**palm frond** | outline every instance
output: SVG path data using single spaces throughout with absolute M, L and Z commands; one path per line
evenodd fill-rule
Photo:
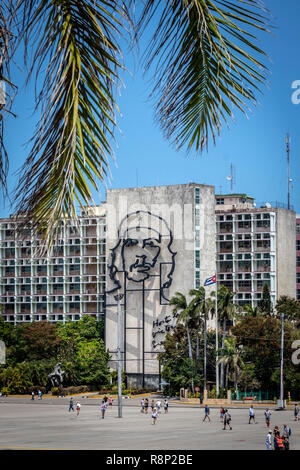
M 23 25 L 26 48 L 33 47 L 34 53 L 29 76 L 35 71 L 36 79 L 41 75 L 45 77 L 37 96 L 37 108 L 41 107 L 41 116 L 32 140 L 32 149 L 21 171 L 16 197 L 16 205 L 19 214 L 26 215 L 27 221 L 36 232 L 43 233 L 45 242 L 50 245 L 58 229 L 61 220 L 72 219 L 76 220 L 78 208 L 92 203 L 92 188 L 98 190 L 98 184 L 108 176 L 110 158 L 114 157 L 111 142 L 116 124 L 115 114 L 118 109 L 114 98 L 115 90 L 119 82 L 119 73 L 123 68 L 118 40 L 124 28 L 122 21 L 128 14 L 122 1 L 108 0 L 104 2 L 91 0 L 80 2 L 73 0 L 38 1 L 34 0 L 20 0 L 23 16 Z
M 0 4 L 0 92 L 1 96 L 0 105 L 0 186 L 4 196 L 7 196 L 7 182 L 6 182 L 9 165 L 9 161 L 4 139 L 4 113 L 10 113 L 11 106 L 15 95 L 16 87 L 10 80 L 10 70 L 11 60 L 16 43 L 16 36 L 14 36 L 12 31 L 16 25 L 16 13 L 15 2 L 12 0 L 2 0 Z
M 158 24 L 149 46 L 145 59 L 146 70 L 155 64 L 153 94 L 157 101 L 156 118 L 166 137 L 179 148 L 186 146 L 190 150 L 202 151 L 211 137 L 214 143 L 223 123 L 228 125 L 228 119 L 233 117 L 234 107 L 245 114 L 250 103 L 255 104 L 257 100 L 256 95 L 266 80 L 266 67 L 263 60 L 256 57 L 266 57 L 266 53 L 257 46 L 254 32 L 268 31 L 268 13 L 260 0 L 185 0 L 163 1 L 147 0 L 139 21 L 140 33 L 148 23 L 158 17 Z

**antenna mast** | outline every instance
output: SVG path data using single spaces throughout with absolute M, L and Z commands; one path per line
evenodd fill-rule
M 287 196 L 288 204 L 288 210 L 290 210 L 290 181 L 291 183 L 290 174 L 290 138 L 289 133 L 287 133 L 286 142 L 287 161 L 287 174 L 288 192 Z
M 232 195 L 233 192 L 233 186 L 235 182 L 234 173 L 234 168 L 232 164 L 231 165 L 230 167 L 231 171 L 230 176 L 227 176 L 226 178 L 229 182 L 230 180 L 230 191 Z

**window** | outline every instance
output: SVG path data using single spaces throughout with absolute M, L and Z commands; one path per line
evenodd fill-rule
M 299 251 L 300 251 L 300 240 L 296 240 L 296 250 Z
M 300 234 L 300 223 L 297 223 L 296 226 L 296 234 Z
M 217 198 L 216 200 L 216 204 L 219 205 L 224 205 L 224 198 Z
M 296 273 L 296 280 L 297 284 L 300 283 L 300 273 Z
M 199 188 L 195 188 L 195 204 L 199 204 L 200 202 L 200 190 Z

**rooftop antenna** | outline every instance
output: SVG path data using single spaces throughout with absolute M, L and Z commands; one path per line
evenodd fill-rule
M 292 181 L 292 179 L 290 177 L 290 144 L 291 140 L 288 132 L 287 134 L 286 139 L 286 143 L 287 161 L 287 182 L 288 192 L 287 196 L 288 206 L 288 210 L 290 210 L 290 184 Z

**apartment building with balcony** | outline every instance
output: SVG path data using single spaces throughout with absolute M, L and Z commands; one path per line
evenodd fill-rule
M 257 207 L 253 198 L 245 194 L 214 195 L 213 187 L 194 184 L 125 190 L 108 190 L 107 203 L 82 211 L 77 224 L 71 221 L 62 224 L 61 231 L 51 253 L 46 257 L 39 257 L 38 250 L 41 240 L 34 238 L 30 227 L 23 228 L 22 233 L 17 233 L 18 222 L 14 216 L 0 220 L 0 301 L 3 307 L 1 316 L 6 321 L 15 323 L 46 320 L 53 322 L 60 321 L 75 321 L 87 314 L 98 318 L 105 313 L 105 293 L 110 280 L 107 270 L 109 260 L 111 244 L 107 233 L 111 230 L 114 238 L 117 228 L 113 214 L 121 210 L 120 200 L 116 201 L 111 196 L 116 193 L 130 202 L 127 210 L 143 196 L 143 201 L 155 201 L 158 208 L 162 205 L 170 206 L 178 221 L 181 213 L 182 221 L 180 233 L 190 219 L 191 227 L 185 229 L 185 235 L 190 237 L 177 252 L 176 259 L 190 259 L 190 268 L 186 267 L 177 288 L 182 291 L 191 287 L 200 287 L 208 276 L 214 274 L 214 260 L 216 256 L 218 285 L 226 285 L 236 293 L 236 301 L 242 305 L 248 303 L 255 307 L 261 298 L 264 283 L 269 285 L 273 304 L 282 294 L 300 298 L 300 215 L 296 217 L 295 212 L 267 204 Z M 216 236 L 216 246 L 208 252 L 206 244 Z M 210 206 L 215 200 L 215 213 Z M 127 194 L 133 194 L 133 200 L 127 198 Z M 209 197 L 203 196 L 208 189 Z M 294 257 L 295 242 L 297 253 Z
M 40 237 L 34 238 L 29 226 L 17 231 L 19 223 L 14 216 L 0 220 L 0 301 L 2 305 L 2 319 L 15 324 L 19 323 L 46 320 L 51 322 L 77 320 L 87 314 L 99 319 L 104 314 L 105 270 L 106 241 L 105 232 L 105 211 L 100 207 L 81 214 L 77 223 L 70 221 L 61 224 L 60 234 L 54 244 L 52 252 L 45 257 L 38 254 L 41 241 Z
M 239 305 L 251 304 L 254 308 L 262 298 L 263 284 L 268 284 L 273 305 L 282 294 L 295 298 L 296 292 L 294 279 L 296 270 L 293 247 L 295 246 L 295 225 L 296 221 L 295 212 L 279 207 L 273 207 L 268 203 L 259 207 L 255 205 L 254 199 L 244 194 L 216 195 L 216 242 L 217 264 L 217 277 L 218 285 L 223 284 L 236 292 L 235 299 Z

